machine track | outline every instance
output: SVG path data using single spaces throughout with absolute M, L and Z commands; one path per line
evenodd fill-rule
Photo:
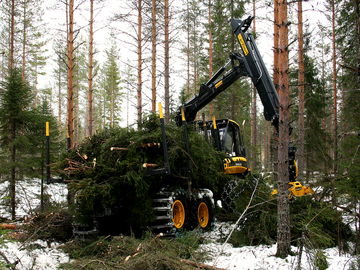
M 188 192 L 183 189 L 170 190 L 164 188 L 158 192 L 156 198 L 153 199 L 153 209 L 156 216 L 156 221 L 148 227 L 155 235 L 161 233 L 165 236 L 175 236 L 176 232 L 180 229 L 192 230 L 199 226 L 205 229 L 210 229 L 214 225 L 215 219 L 213 211 L 214 211 L 214 202 L 212 197 L 213 195 L 211 191 L 207 189 L 198 190 L 190 196 Z M 201 208 L 201 216 L 205 210 L 206 223 L 202 220 L 203 216 L 199 218 L 199 212 Z M 201 203 L 202 207 L 198 208 Z
M 172 211 L 172 207 L 174 200 L 175 192 L 170 191 L 166 189 L 163 189 L 158 192 L 156 197 L 153 200 L 153 209 L 156 216 L 156 221 L 147 227 L 155 234 L 161 233 L 165 236 L 174 236 L 176 232 L 176 229 L 172 220 L 173 218 Z

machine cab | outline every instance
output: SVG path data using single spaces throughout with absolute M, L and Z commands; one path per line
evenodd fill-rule
M 208 142 L 213 141 L 216 148 L 220 151 L 225 152 L 228 157 L 223 162 L 224 173 L 227 174 L 244 175 L 251 170 L 248 164 L 247 159 L 247 150 L 243 142 L 244 142 L 242 135 L 241 137 L 240 126 L 235 121 L 228 119 L 220 119 L 215 121 L 206 121 L 205 124 L 201 121 L 198 122 L 198 126 Z

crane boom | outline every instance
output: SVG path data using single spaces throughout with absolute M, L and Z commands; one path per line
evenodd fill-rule
M 212 101 L 218 95 L 229 87 L 239 79 L 244 76 L 250 77 L 259 95 L 264 108 L 264 116 L 266 120 L 271 122 L 278 131 L 279 111 L 279 98 L 273 83 L 257 47 L 252 34 L 247 31 L 253 19 L 251 16 L 244 20 L 236 19 L 231 19 L 231 26 L 234 34 L 238 40 L 243 53 L 231 53 L 229 57 L 231 59 L 222 67 L 221 67 L 209 81 L 201 85 L 199 93 L 180 107 L 176 118 L 176 122 L 180 127 L 182 124 L 180 110 L 184 108 L 185 117 L 188 123 L 194 121 L 199 110 L 200 110 Z M 226 70 L 230 64 L 232 68 L 221 77 L 220 77 Z

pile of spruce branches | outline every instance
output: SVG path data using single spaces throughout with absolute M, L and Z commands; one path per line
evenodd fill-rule
M 32 240 L 40 239 L 48 241 L 58 241 L 62 242 L 66 241 L 71 238 L 73 234 L 72 231 L 73 230 L 72 221 L 73 220 L 72 216 L 66 209 L 61 209 L 56 211 L 51 211 L 49 210 L 38 213 L 36 213 L 29 218 L 24 221 L 22 226 L 23 232 L 23 236 L 27 241 Z
M 102 237 L 92 242 L 80 242 L 75 240 L 67 243 L 62 246 L 63 250 L 73 259 L 70 263 L 62 264 L 61 269 L 159 269 L 204 269 L 221 270 L 218 268 L 201 263 L 206 258 L 206 254 L 198 248 L 203 240 L 200 234 L 194 232 L 184 234 L 179 238 L 175 239 L 163 238 L 159 236 L 154 236 L 150 233 L 146 234 L 143 239 L 140 239 L 129 236 Z
M 165 167 L 162 137 L 159 118 L 154 114 L 147 117 L 138 129 L 120 128 L 105 129 L 87 138 L 76 149 L 72 149 L 63 155 L 62 162 L 58 164 L 57 169 L 69 183 L 69 188 L 76 194 L 77 208 L 76 220 L 84 224 L 97 208 L 116 207 L 121 207 L 125 205 L 127 209 L 123 209 L 126 224 L 133 224 L 141 226 L 148 224 L 154 219 L 152 208 L 152 196 L 163 187 L 174 186 L 186 189 L 200 187 L 218 190 L 224 176 L 221 172 L 221 164 L 223 156 L 198 133 L 192 125 L 187 126 L 190 150 L 187 154 L 183 128 L 172 125 L 166 125 L 166 133 L 171 172 L 171 175 L 161 174 L 146 176 L 146 171 Z
M 339 211 L 328 201 L 322 201 L 322 194 L 314 194 L 314 195 L 295 197 L 290 200 L 290 217 L 292 245 L 300 245 L 306 243 L 316 248 L 327 248 L 340 245 L 341 250 L 349 251 L 349 243 L 353 241 L 354 236 L 346 217 L 343 212 Z M 234 246 L 243 246 L 265 244 L 272 244 L 276 243 L 277 233 L 277 202 L 276 197 L 270 198 L 271 189 L 263 183 L 263 178 L 259 184 L 260 188 L 255 193 L 252 203 L 243 219 L 239 223 L 239 229 L 232 235 L 231 242 Z M 237 210 L 241 213 L 247 205 L 250 199 L 253 182 L 251 178 L 246 178 L 238 184 L 237 191 L 242 192 L 240 197 L 236 199 Z M 244 190 L 249 192 L 243 192 Z

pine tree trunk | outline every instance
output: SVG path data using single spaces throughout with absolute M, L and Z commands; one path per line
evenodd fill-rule
M 111 98 L 111 102 L 110 100 L 111 104 L 110 117 L 110 127 L 112 128 L 115 126 L 113 125 L 114 119 L 114 83 L 115 85 L 114 78 L 114 72 L 115 71 L 111 70 L 111 83 L 110 81 L 111 85 L 111 90 L 110 90 L 111 92 L 110 94 Z
M 337 88 L 336 81 L 337 77 L 336 70 L 336 65 L 335 38 L 335 7 L 334 0 L 332 0 L 332 36 L 333 40 L 332 44 L 333 54 L 333 107 L 333 128 L 334 148 L 333 154 L 334 164 L 333 170 L 335 174 L 337 170 L 337 157 L 338 153 L 337 148 Z
M 11 122 L 10 129 L 11 131 L 9 140 L 10 148 L 10 159 L 11 163 L 10 180 L 10 207 L 12 220 L 15 220 L 16 216 L 15 217 L 16 211 L 16 194 L 15 190 L 16 180 L 16 171 L 15 167 L 16 159 L 16 148 L 14 144 L 14 142 L 16 138 L 16 132 L 15 121 L 13 118 Z
M 193 86 L 194 90 L 193 92 L 195 97 L 197 93 L 197 85 L 198 77 L 197 54 L 197 43 L 196 45 L 197 40 L 196 35 L 197 35 L 196 30 L 196 23 L 198 23 L 194 21 L 193 24 L 193 32 L 194 42 L 193 53 L 193 57 L 194 75 L 194 82 Z M 197 117 L 199 113 L 198 111 L 197 115 L 194 120 L 197 120 Z
M 10 70 L 12 70 L 14 65 L 14 46 L 15 24 L 15 0 L 12 0 L 11 12 L 11 16 L 10 33 L 10 45 L 9 62 L 9 66 Z
M 212 70 L 212 34 L 211 23 L 212 19 L 211 10 L 211 0 L 209 0 L 209 78 L 213 77 L 212 76 L 213 71 Z M 210 119 L 212 119 L 213 115 L 213 101 L 211 101 L 210 106 Z
M 164 43 L 165 49 L 165 100 L 165 123 L 167 124 L 169 123 L 170 113 L 170 95 L 169 91 L 170 87 L 169 78 L 170 78 L 169 53 L 169 0 L 165 0 L 164 12 L 165 20 L 165 45 Z
M 299 88 L 299 139 L 297 156 L 299 172 L 298 170 L 298 177 L 299 181 L 303 181 L 304 155 L 304 112 L 305 114 L 304 105 L 304 59 L 303 36 L 303 31 L 302 8 L 302 1 L 298 1 L 298 37 L 299 69 L 299 73 L 298 78 Z
M 62 113 L 61 106 L 61 58 L 59 57 L 58 63 L 59 67 L 58 82 L 58 119 L 59 133 L 61 133 L 61 118 L 62 116 L 61 111 Z
M 360 1 L 358 0 L 353 0 L 354 4 L 355 15 L 356 21 L 356 28 L 357 38 L 358 44 L 357 42 L 358 50 L 357 60 L 358 68 L 358 74 L 357 72 L 358 78 L 357 78 L 359 85 L 360 83 Z
M 190 23 L 189 8 L 189 4 L 187 1 L 187 97 L 188 101 L 190 97 Z
M 137 48 L 138 52 L 137 51 L 138 57 L 138 71 L 137 98 L 137 108 L 138 122 L 141 123 L 142 117 L 142 0 L 138 0 L 138 38 L 137 42 L 138 42 Z
M 24 3 L 24 7 L 23 22 L 23 47 L 22 64 L 22 79 L 24 83 L 25 81 L 25 73 L 26 57 L 25 59 L 26 51 L 26 3 Z
M 277 93 L 279 93 L 279 0 L 275 0 L 274 5 L 274 68 L 273 66 L 274 72 L 273 77 L 275 89 L 276 89 Z M 278 136 L 279 136 L 277 131 L 274 127 L 274 136 L 273 134 L 274 140 L 273 138 L 274 144 L 274 183 L 277 183 L 278 179 L 278 146 L 279 140 Z
M 129 103 L 130 97 L 129 88 L 127 88 L 127 127 L 129 127 L 129 105 L 130 101 Z
M 75 101 L 76 105 L 76 113 L 75 111 L 76 117 L 76 123 L 74 123 L 75 135 L 75 139 L 74 146 L 78 145 L 79 143 L 79 125 L 79 93 L 79 69 L 77 69 L 77 75 L 76 86 L 75 91 L 76 89 L 76 97 Z
M 74 146 L 74 115 L 73 86 L 73 60 L 74 60 L 73 56 L 74 34 L 73 30 L 74 24 L 73 18 L 74 8 L 74 0 L 70 0 L 69 3 L 69 11 L 68 34 L 68 105 L 67 109 L 68 119 L 67 118 L 69 130 L 70 143 L 70 147 L 73 148 Z
M 91 136 L 93 131 L 92 132 L 93 126 L 93 21 L 93 0 L 90 0 L 90 29 L 89 56 L 89 79 L 88 102 L 88 114 L 87 118 L 88 126 L 88 136 Z
M 277 237 L 277 256 L 284 258 L 290 253 L 290 242 L 291 238 L 290 231 L 290 218 L 288 182 L 289 180 L 288 153 L 289 137 L 289 108 L 290 104 L 289 95 L 290 94 L 289 87 L 289 70 L 288 47 L 288 32 L 287 9 L 287 0 L 281 0 L 279 7 L 280 36 L 279 67 L 280 80 L 279 95 L 279 112 L 280 116 L 279 123 L 279 162 L 278 166 L 279 171 L 278 178 L 278 194 Z
M 151 29 L 152 35 L 152 112 L 156 112 L 156 33 L 157 35 L 156 26 L 156 0 L 152 0 L 152 31 Z
M 342 86 L 342 111 L 345 112 L 345 91 L 343 83 Z M 343 133 L 347 132 L 346 124 L 346 120 L 344 112 L 342 115 L 343 130 L 342 131 Z
M 193 53 L 193 65 L 194 71 L 193 90 L 194 96 L 196 95 L 197 91 L 197 86 L 196 88 L 197 80 L 197 60 L 196 53 L 197 55 L 196 33 L 196 22 L 194 21 L 192 21 L 193 25 Z
M 256 96 L 257 94 L 256 89 L 253 85 L 252 88 L 252 97 L 251 116 L 251 135 L 252 155 L 252 166 L 254 170 L 257 166 L 257 150 L 256 152 L 257 142 L 256 138 L 257 134 L 257 125 L 256 120 L 257 122 L 256 113 L 257 115 L 256 100 Z M 253 31 L 255 35 L 256 28 L 255 19 L 253 21 Z M 255 17 L 255 1 L 253 1 L 253 13 L 254 19 Z
M 38 65 L 35 65 L 35 76 L 34 91 L 34 107 L 36 110 L 37 106 L 37 102 L 38 92 L 37 86 L 38 80 Z M 36 57 L 36 63 L 37 61 L 37 55 Z
M 337 123 L 338 119 L 337 118 L 337 86 L 336 81 L 337 77 L 336 68 L 336 51 L 335 44 L 336 41 L 335 36 L 335 5 L 334 0 L 332 0 L 332 35 L 333 41 L 332 39 L 333 59 L 333 101 L 334 106 L 333 123 L 334 132 L 333 130 L 334 142 L 334 150 L 333 154 L 334 162 L 333 170 L 335 175 L 336 175 L 337 171 L 338 146 L 337 137 L 337 128 L 338 130 Z M 340 237 L 339 218 L 337 209 L 336 208 L 336 212 L 338 227 L 338 242 L 339 256 L 341 252 Z M 333 180 L 332 182 L 333 198 L 333 202 L 335 206 L 337 203 L 336 193 L 334 188 L 333 185 Z
M 9 140 L 10 154 L 11 169 L 10 172 L 10 188 L 9 186 L 10 192 L 10 208 L 12 220 L 15 220 L 16 204 L 15 189 L 16 177 L 15 173 L 16 173 L 15 169 L 16 155 L 16 149 L 14 143 L 16 134 L 15 133 L 15 124 L 14 120 L 13 120 L 9 127 L 10 129 L 10 136 Z M 10 51 L 9 64 L 10 72 L 12 72 L 14 64 L 14 38 L 15 32 L 14 28 L 15 20 L 15 2 L 16 1 L 12 0 L 11 13 L 11 18 L 10 41 Z

